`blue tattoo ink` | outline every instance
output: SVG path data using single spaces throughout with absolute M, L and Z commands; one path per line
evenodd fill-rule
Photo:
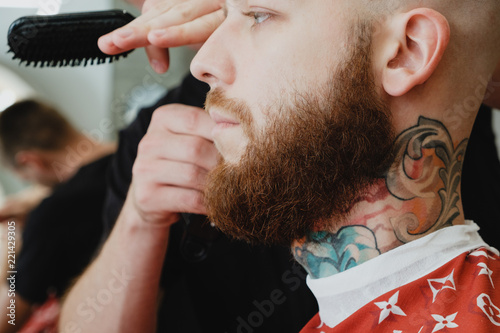
M 348 226 L 340 229 L 338 233 L 334 234 L 323 231 L 319 232 L 313 232 L 308 235 L 306 241 L 303 245 L 295 247 L 294 254 L 296 259 L 308 272 L 312 278 L 318 278 L 330 276 L 356 266 L 381 254 L 377 246 L 375 235 L 370 229 L 364 226 Z

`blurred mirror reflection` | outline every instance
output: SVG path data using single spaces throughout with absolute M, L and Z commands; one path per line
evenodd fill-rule
M 92 11 L 112 9 L 125 9 L 137 17 L 141 13 L 135 7 L 121 0 L 46 0 L 42 1 L 20 0 L 0 0 L 0 110 L 4 109 L 16 101 L 35 96 L 54 105 L 65 115 L 76 128 L 106 141 L 116 140 L 118 130 L 133 120 L 138 110 L 153 103 L 169 89 L 176 86 L 189 70 L 189 64 L 195 52 L 187 48 L 176 48 L 170 51 L 171 67 L 167 74 L 159 75 L 150 68 L 144 50 L 136 50 L 113 64 L 91 65 L 84 67 L 42 68 L 24 65 L 12 59 L 12 53 L 8 53 L 7 32 L 11 23 L 19 17 L 29 15 Z M 0 167 L 0 184 L 4 192 L 8 194 L 16 192 L 26 186 L 4 167 Z M 104 122 L 113 126 L 103 126 Z

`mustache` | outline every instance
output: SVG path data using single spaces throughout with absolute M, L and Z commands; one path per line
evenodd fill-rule
M 246 102 L 238 99 L 230 98 L 226 97 L 222 89 L 220 88 L 215 88 L 208 93 L 206 98 L 205 105 L 205 109 L 207 112 L 212 108 L 220 109 L 224 111 L 230 115 L 235 117 L 240 123 L 240 124 L 249 129 L 253 128 L 253 118 L 249 107 Z

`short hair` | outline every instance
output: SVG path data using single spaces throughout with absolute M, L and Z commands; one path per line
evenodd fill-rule
M 16 155 L 19 151 L 36 149 L 38 150 L 53 151 L 61 149 L 70 142 L 76 133 L 76 131 L 70 123 L 52 106 L 36 100 L 25 100 L 14 104 L 0 113 L 0 148 L 4 159 L 13 166 L 17 166 L 16 159 Z

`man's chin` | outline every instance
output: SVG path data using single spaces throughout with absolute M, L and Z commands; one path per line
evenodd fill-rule
M 243 152 L 244 154 L 243 149 L 230 148 L 226 146 L 222 146 L 215 142 L 216 149 L 218 150 L 220 158 L 219 160 L 219 164 L 223 163 L 229 166 L 236 166 L 240 164 L 242 158 Z

